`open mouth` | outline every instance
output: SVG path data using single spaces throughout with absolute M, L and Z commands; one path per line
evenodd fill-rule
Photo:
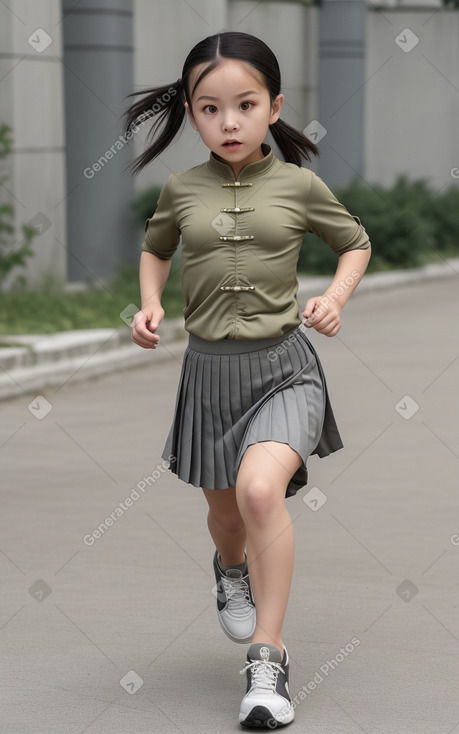
M 222 145 L 228 150 L 236 150 L 240 148 L 242 144 L 242 143 L 236 140 L 229 140 L 231 141 L 227 141 Z

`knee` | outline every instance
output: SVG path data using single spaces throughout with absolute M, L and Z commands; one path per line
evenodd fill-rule
M 244 528 L 244 522 L 239 512 L 233 512 L 217 513 L 213 510 L 209 509 L 208 518 L 208 522 L 216 522 L 227 532 L 237 534 Z
M 281 502 L 279 496 L 278 488 L 273 487 L 268 480 L 255 477 L 240 483 L 236 488 L 239 506 L 243 515 L 247 513 L 254 519 L 261 521 L 280 509 L 283 503 L 283 497 Z

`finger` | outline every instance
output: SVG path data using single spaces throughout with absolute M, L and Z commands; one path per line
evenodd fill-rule
M 158 341 L 160 337 L 156 334 L 149 330 L 145 322 L 141 322 L 136 325 L 133 330 L 133 333 L 138 335 L 145 339 L 152 341 Z
M 323 322 L 323 320 L 329 316 L 325 309 L 319 307 L 312 313 L 308 320 L 308 324 L 315 327 L 319 324 L 323 325 L 329 322 Z
M 302 315 L 307 319 L 310 317 L 314 310 L 316 305 L 316 299 L 317 298 L 313 297 L 306 302 L 306 305 L 304 311 Z
M 132 335 L 132 341 L 139 346 L 148 349 L 156 349 L 157 344 L 152 342 L 151 341 L 138 336 Z
M 317 330 L 323 334 L 327 336 L 332 336 L 336 334 L 339 329 L 341 325 L 340 322 L 336 322 L 336 320 L 334 319 L 325 326 L 321 326 L 321 328 Z
M 157 335 L 147 331 L 148 330 L 139 330 L 137 329 L 132 331 L 131 336 L 133 340 L 137 342 L 141 341 L 143 345 L 144 344 L 151 345 L 155 345 L 159 343 L 160 337 Z
M 326 330 L 328 331 L 336 325 L 337 321 L 335 316 L 329 313 L 325 312 L 318 319 L 314 324 L 314 328 L 315 328 L 322 333 Z
M 159 323 L 160 322 L 151 320 L 146 322 L 146 327 L 150 333 L 154 332 L 158 329 L 159 325 Z
M 141 310 L 135 313 L 131 323 L 131 329 L 133 329 L 137 327 L 142 321 L 145 321 L 145 315 Z
M 160 323 L 160 319 L 153 317 L 142 311 L 138 311 L 134 316 L 131 325 L 131 329 L 136 330 L 145 335 L 156 331 Z

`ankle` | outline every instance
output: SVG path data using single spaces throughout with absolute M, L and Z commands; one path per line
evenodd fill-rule
M 219 552 L 217 556 L 218 564 L 227 568 L 237 566 L 244 565 L 246 561 L 246 557 L 244 553 L 238 557 L 237 554 L 227 555 L 222 556 Z

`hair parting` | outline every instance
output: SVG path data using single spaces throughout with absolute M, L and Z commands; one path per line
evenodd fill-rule
M 143 97 L 131 105 L 124 114 L 124 129 L 127 134 L 134 127 L 152 116 L 156 118 L 146 138 L 146 148 L 130 165 L 133 174 L 139 173 L 144 167 L 162 153 L 172 142 L 180 130 L 186 114 L 184 104 L 186 100 L 191 109 L 191 101 L 196 88 L 203 78 L 219 65 L 223 59 L 234 59 L 246 63 L 256 71 L 269 91 L 271 102 L 280 94 L 281 78 L 277 60 L 273 52 L 261 39 L 245 33 L 235 32 L 223 32 L 207 37 L 196 45 L 189 53 L 184 63 L 181 77 L 171 85 L 148 89 L 127 95 Z M 319 148 L 301 132 L 279 119 L 269 128 L 273 138 L 286 162 L 301 166 L 302 158 L 311 162 L 311 155 L 319 156 Z M 190 75 L 195 66 L 206 64 L 190 89 Z

